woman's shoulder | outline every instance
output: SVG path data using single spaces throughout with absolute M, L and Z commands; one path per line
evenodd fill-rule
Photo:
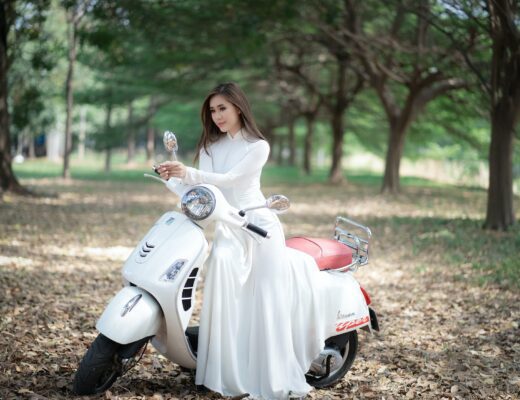
M 270 149 L 269 143 L 264 139 L 258 138 L 253 138 L 255 139 L 251 141 L 247 144 L 250 150 L 254 150 L 256 152 L 265 153 L 269 153 Z
M 269 149 L 269 144 L 265 139 L 254 136 L 244 131 L 243 136 L 244 138 L 249 145 L 250 146 L 256 148 L 264 148 Z

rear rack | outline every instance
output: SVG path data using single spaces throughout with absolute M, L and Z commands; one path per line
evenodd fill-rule
M 342 268 L 336 269 L 336 271 L 356 271 L 359 266 L 367 265 L 369 257 L 369 242 L 372 235 L 369 228 L 357 222 L 344 217 L 338 216 L 336 219 L 334 231 L 334 239 L 347 246 L 353 250 L 352 263 Z

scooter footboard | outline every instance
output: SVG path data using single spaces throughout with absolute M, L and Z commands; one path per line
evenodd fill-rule
M 132 286 L 127 286 L 122 289 L 112 298 L 96 325 L 96 329 L 104 335 L 114 341 L 121 344 L 126 344 L 131 343 L 146 337 L 154 336 L 160 328 L 163 317 L 161 309 L 156 300 L 147 292 L 140 288 Z

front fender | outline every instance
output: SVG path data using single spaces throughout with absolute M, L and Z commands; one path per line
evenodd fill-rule
M 163 316 L 160 306 L 154 298 L 147 292 L 140 288 L 132 286 L 127 286 L 118 292 L 111 300 L 96 324 L 96 329 L 104 335 L 114 341 L 121 344 L 126 344 L 131 343 L 146 337 L 154 336 L 159 330 Z

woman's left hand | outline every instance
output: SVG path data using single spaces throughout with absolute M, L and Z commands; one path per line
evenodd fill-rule
M 167 180 L 172 177 L 183 178 L 186 176 L 186 166 L 182 163 L 178 161 L 166 161 L 168 162 L 161 163 L 158 168 L 158 171 L 161 177 L 162 178 Z

